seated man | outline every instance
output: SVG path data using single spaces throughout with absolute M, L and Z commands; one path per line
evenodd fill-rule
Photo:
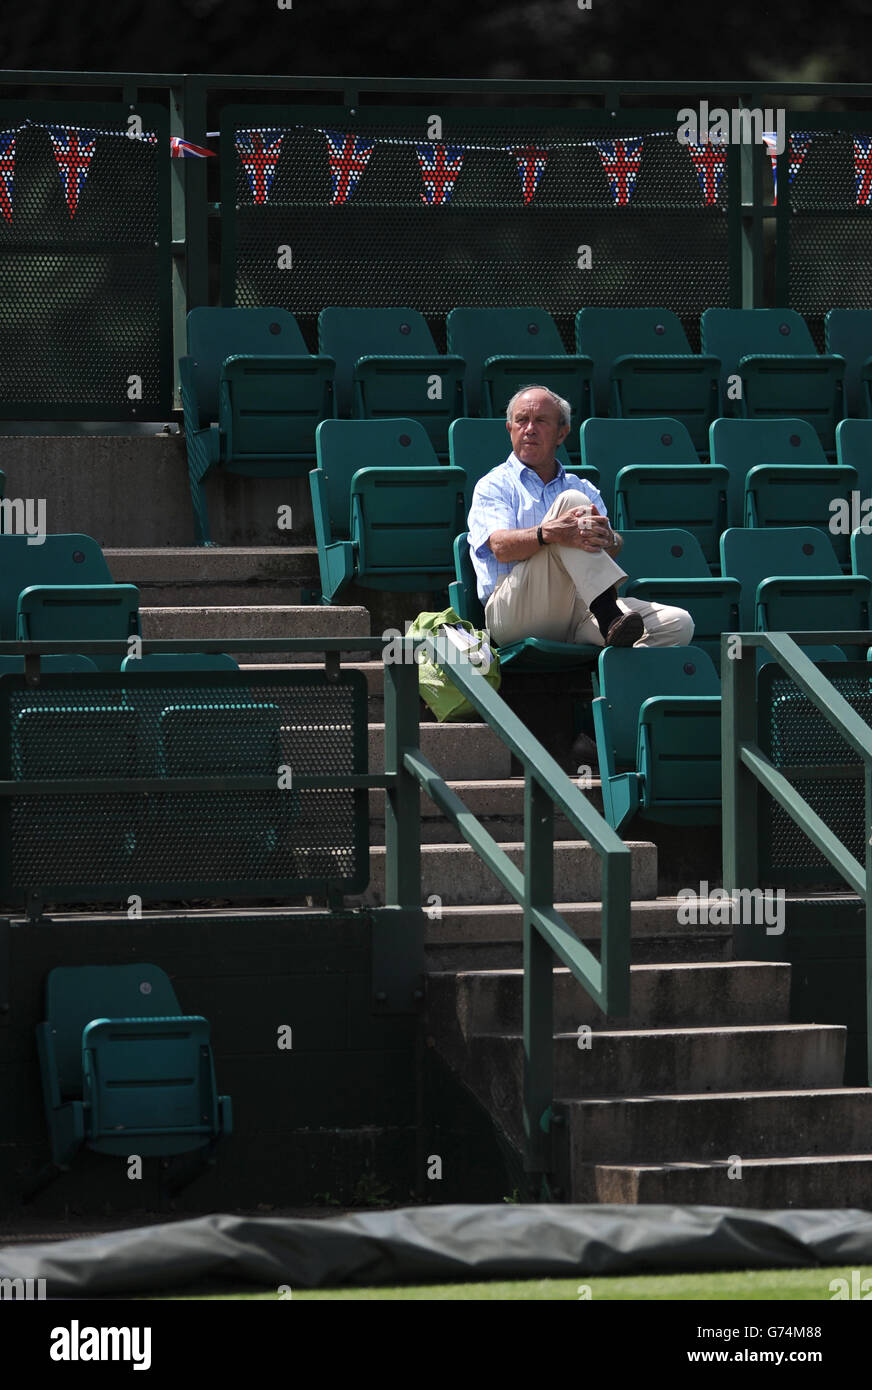
M 686 645 L 691 641 L 695 625 L 687 611 L 632 598 L 617 598 L 617 586 L 628 576 L 615 562 L 624 541 L 611 529 L 601 494 L 588 482 L 568 474 L 556 458 L 556 449 L 569 433 L 570 409 L 568 403 L 547 388 L 533 384 L 516 393 L 507 406 L 507 425 L 513 448 L 507 460 L 490 471 L 475 486 L 468 520 L 470 552 L 489 631 L 496 644 L 504 645 L 531 637 L 601 646 Z

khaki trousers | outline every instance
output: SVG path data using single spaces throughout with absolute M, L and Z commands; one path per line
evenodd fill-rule
M 590 553 L 574 547 L 553 544 L 543 547 L 531 557 L 515 564 L 510 574 L 503 578 L 484 606 L 487 628 L 497 645 L 506 645 L 531 637 L 604 646 L 604 638 L 588 606 L 598 595 L 627 578 L 626 572 L 603 551 Z M 686 646 L 692 639 L 695 624 L 685 610 L 638 599 L 618 597 L 617 603 L 622 612 L 639 612 L 646 630 L 635 646 Z M 590 506 L 590 499 L 576 490 L 564 491 L 545 515 L 546 522 L 574 507 Z

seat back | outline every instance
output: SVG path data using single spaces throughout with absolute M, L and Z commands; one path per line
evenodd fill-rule
M 471 557 L 468 542 L 468 532 L 464 531 L 455 538 L 453 549 L 455 568 L 455 581 L 449 585 L 449 600 L 457 615 L 479 629 L 486 627 L 484 608 L 478 596 L 477 587 L 477 579 Z
M 232 471 L 264 475 L 264 470 L 285 473 L 289 462 L 300 457 L 309 462 L 314 451 L 314 431 L 320 421 L 333 415 L 332 365 L 327 359 L 311 356 L 232 355 L 220 366 L 218 419 L 226 440 L 225 466 Z
M 844 389 L 846 415 L 855 417 L 868 415 L 866 379 L 863 374 L 863 368 L 872 358 L 872 309 L 846 309 L 832 308 L 825 316 L 826 350 L 830 353 L 836 353 L 845 359 Z
M 720 681 L 714 663 L 705 652 L 694 646 L 653 648 L 604 648 L 598 659 L 598 677 L 600 693 L 607 703 L 607 726 L 616 768 L 636 767 L 639 715 L 645 701 L 657 696 L 715 696 L 721 694 Z
M 565 356 L 565 348 L 553 318 L 542 308 L 528 306 L 515 308 L 455 308 L 447 315 L 447 334 L 448 350 L 461 356 L 466 362 L 465 390 L 468 410 L 474 414 L 479 414 L 482 369 L 487 358 L 494 356 L 513 355 L 524 357 Z
M 591 357 L 594 363 L 594 402 L 597 415 L 608 416 L 610 408 L 609 386 L 612 367 L 617 358 L 624 355 L 678 355 L 691 354 L 691 347 L 681 322 L 672 310 L 659 308 L 592 308 L 581 309 L 575 317 L 576 350 Z
M 728 498 L 728 518 L 730 526 L 744 526 L 744 493 L 746 476 L 752 467 L 778 465 L 827 464 L 827 457 L 818 434 L 811 424 L 799 418 L 759 419 L 720 418 L 714 421 L 710 430 L 711 462 L 727 468 L 730 475 Z
M 328 420 L 321 423 L 316 432 L 317 462 L 326 496 L 331 535 L 333 540 L 350 537 L 350 499 L 352 478 L 360 469 L 399 467 L 406 468 L 439 466 L 439 460 L 422 424 L 410 419 L 387 420 Z
M 743 630 L 755 630 L 757 588 L 762 581 L 775 576 L 799 577 L 810 576 L 840 576 L 842 572 L 836 553 L 827 535 L 815 527 L 791 527 L 762 530 L 753 528 L 729 528 L 721 537 L 722 574 L 738 579 L 742 586 L 740 617 Z M 807 624 L 809 631 L 814 624 Z
M 630 578 L 704 578 L 711 574 L 698 538 L 688 530 L 673 528 L 629 530 L 622 531 L 623 544 L 618 561 Z
M 817 355 L 817 350 L 805 320 L 797 311 L 784 308 L 760 309 L 733 309 L 709 308 L 701 316 L 701 337 L 703 351 L 721 359 L 721 380 L 723 388 L 727 376 L 735 373 L 741 357 L 752 355 Z
M 112 577 L 100 546 L 90 537 L 80 534 L 48 534 L 40 545 L 31 545 L 25 535 L 0 534 L 0 640 L 17 640 L 18 595 L 26 588 L 37 585 L 112 585 Z
M 862 511 L 863 504 L 872 497 L 872 419 L 845 419 L 836 426 L 836 442 L 837 458 L 840 465 L 853 468 L 858 474 L 860 515 L 851 521 L 851 529 L 856 529 L 870 510 L 867 506 L 866 512 Z
M 380 587 L 420 590 L 432 588 L 431 577 L 442 576 L 439 587 L 453 571 L 452 543 L 464 520 L 465 475 L 458 468 L 438 467 L 425 469 L 359 469 L 351 482 L 352 540 L 357 549 L 357 581 Z
M 96 672 L 98 668 L 94 661 L 84 655 L 71 654 L 67 655 L 47 655 L 40 658 L 41 671 L 47 674 L 54 673 Z M 23 674 L 25 669 L 25 660 L 23 656 L 5 655 L 0 657 L 0 673 Z
M 688 431 L 680 422 L 668 417 L 645 419 L 590 419 L 583 422 L 580 434 L 582 468 L 598 468 L 600 490 L 610 515 L 614 515 L 614 484 L 618 472 L 625 466 L 657 464 L 666 465 L 699 464 L 699 458 Z
M 110 584 L 103 585 L 37 585 L 23 589 L 19 596 L 16 634 L 19 639 L 32 641 L 57 640 L 74 637 L 83 641 L 100 640 L 124 641 L 140 632 L 139 591 L 133 584 Z M 117 670 L 120 664 L 119 653 L 96 656 L 92 660 L 99 669 Z
M 197 424 L 204 426 L 218 418 L 218 401 L 219 379 L 224 362 L 233 355 L 266 356 L 308 354 L 308 350 L 296 320 L 287 310 L 269 307 L 247 308 L 223 308 L 199 307 L 188 312 L 187 319 L 188 354 L 193 360 L 193 372 L 200 418 Z
M 144 962 L 107 966 L 55 967 L 49 971 L 46 982 L 46 1019 L 52 1028 L 59 1086 L 63 1097 L 81 1096 L 83 1087 L 82 1064 L 83 1030 L 95 1019 L 179 1015 L 181 1010 L 168 976 L 158 967 Z
M 426 320 L 419 311 L 407 307 L 385 308 L 355 308 L 331 306 L 321 310 L 318 319 L 319 349 L 334 358 L 336 363 L 335 380 L 337 410 L 342 417 L 353 414 L 353 395 L 352 386 L 355 365 L 361 357 L 375 356 L 400 357 L 412 355 L 431 356 L 438 352 Z M 393 414 L 401 416 L 405 411 L 396 408 Z

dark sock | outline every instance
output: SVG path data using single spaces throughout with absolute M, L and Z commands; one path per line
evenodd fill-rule
M 621 610 L 618 606 L 615 586 L 611 586 L 590 603 L 590 610 L 601 631 L 603 637 L 607 638 L 608 632 L 612 623 L 623 615 Z

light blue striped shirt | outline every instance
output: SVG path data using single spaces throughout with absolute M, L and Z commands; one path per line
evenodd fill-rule
M 600 492 L 588 481 L 568 473 L 558 459 L 556 477 L 544 485 L 537 473 L 522 463 L 512 451 L 506 461 L 493 469 L 476 484 L 468 517 L 469 543 L 472 562 L 476 573 L 479 599 L 484 604 L 503 578 L 510 573 L 515 564 L 499 563 L 489 547 L 489 536 L 496 531 L 530 528 L 540 525 L 549 509 L 562 492 L 572 489 L 583 491 L 603 516 L 608 515 Z

